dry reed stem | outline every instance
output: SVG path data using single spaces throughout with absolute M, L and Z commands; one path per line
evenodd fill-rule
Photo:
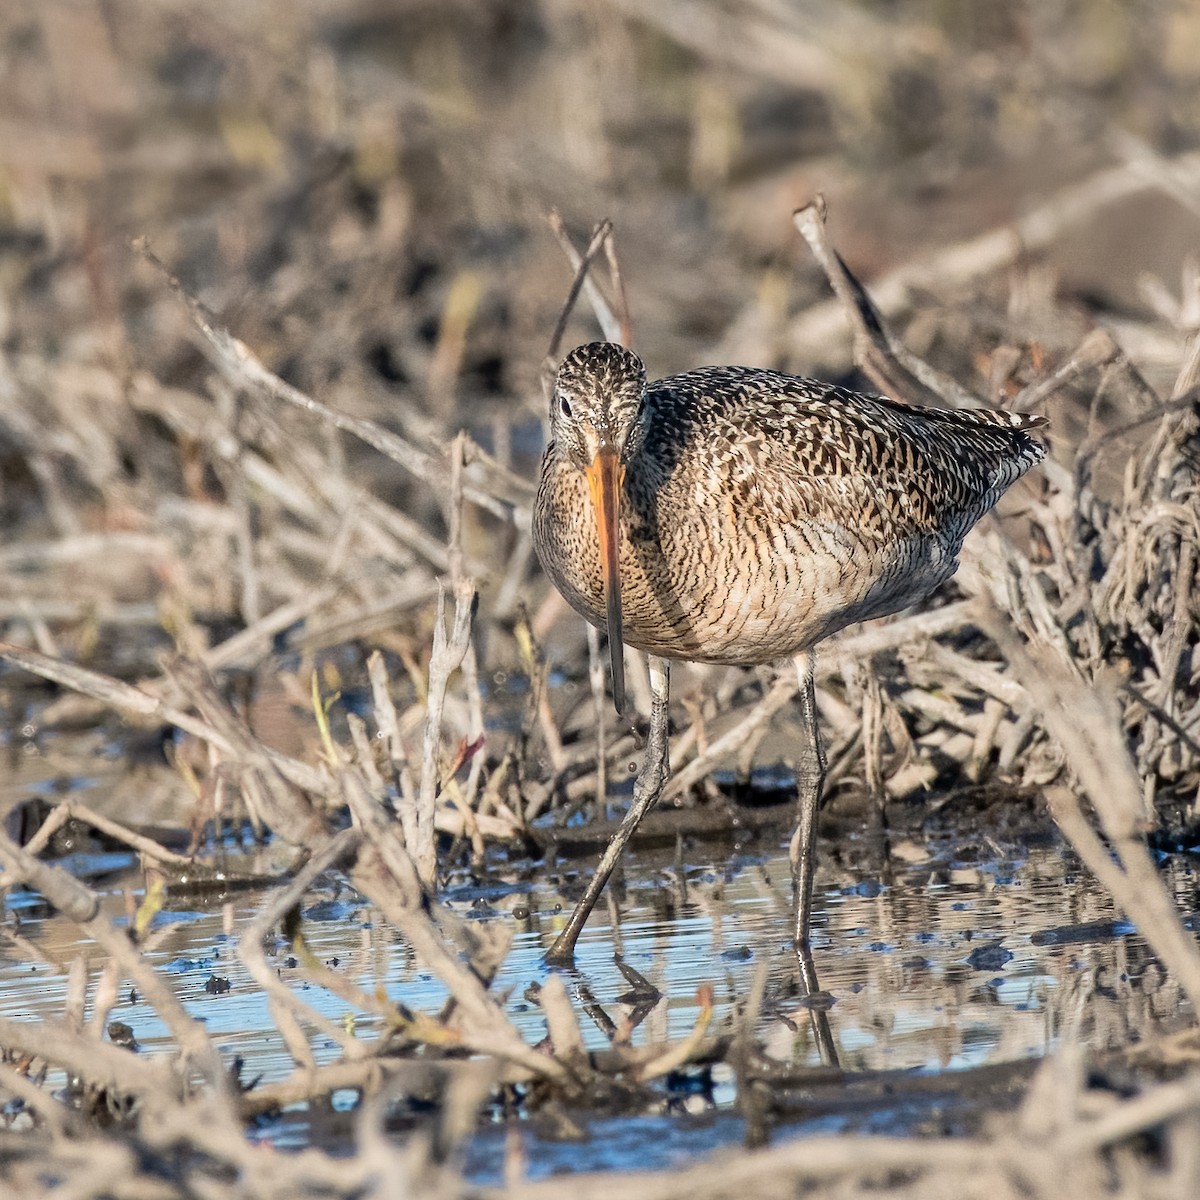
M 574 272 L 572 283 L 551 336 L 543 367 L 543 392 L 548 402 L 562 338 L 581 289 L 586 291 L 607 341 L 620 341 L 620 323 L 598 290 L 590 274 L 590 267 L 600 251 L 608 242 L 612 233 L 612 223 L 607 219 L 598 223 L 583 254 L 577 251 L 557 211 L 553 209 L 548 216 L 549 223 Z
M 705 750 L 673 774 L 664 791 L 664 798 L 669 799 L 687 791 L 730 755 L 795 697 L 799 686 L 793 673 L 783 673 L 739 721 L 707 746 Z
M 954 407 L 980 407 L 982 402 L 947 375 L 937 370 L 907 350 L 886 326 L 868 293 L 849 271 L 840 256 L 830 243 L 826 231 L 826 204 L 819 194 L 814 201 L 796 212 L 792 219 L 825 274 L 853 328 L 855 361 L 883 391 L 894 392 L 911 401 L 915 393 L 923 399 L 935 399 Z
M 1104 695 L 1096 684 L 1083 685 L 1043 650 L 1037 659 L 1023 648 L 998 612 L 985 610 L 982 621 L 1004 652 L 1010 667 L 1037 706 L 1040 717 L 1062 747 L 1118 858 L 1120 865 L 1114 864 L 1084 818 L 1073 790 L 1062 786 L 1049 789 L 1046 798 L 1057 823 L 1081 857 L 1182 984 L 1196 1011 L 1200 1012 L 1200 950 L 1182 926 L 1176 909 L 1163 887 L 1142 835 L 1146 825 L 1146 808 L 1134 766 L 1125 747 L 1112 694 Z
M 913 296 L 932 285 L 945 294 L 979 277 L 1011 267 L 1021 258 L 1045 250 L 1070 230 L 1086 227 L 1088 219 L 1107 208 L 1156 186 L 1134 167 L 1125 164 L 1100 170 L 1081 181 L 1068 185 L 1017 220 L 905 264 L 872 281 L 870 288 L 873 304 L 886 318 L 893 319 L 910 309 Z M 844 335 L 848 309 L 837 299 L 810 307 L 788 328 L 786 342 L 791 354 L 801 361 L 830 362 L 831 350 Z M 1174 185 L 1193 191 L 1200 180 L 1200 153 L 1191 152 L 1166 161 L 1165 168 Z
M 78 1031 L 67 1024 L 44 1021 L 36 1023 L 0 1018 L 0 1042 L 5 1048 L 52 1064 L 88 1081 L 91 1086 L 125 1096 L 154 1100 L 167 1096 L 178 1098 L 183 1094 L 184 1084 L 175 1067 L 164 1057 L 149 1059 L 100 1040 L 91 1034 Z
M 430 918 L 430 907 L 412 856 L 356 772 L 348 769 L 341 771 L 339 781 L 351 811 L 366 837 L 351 875 L 352 881 L 400 931 L 420 958 L 446 986 L 463 1012 L 462 1044 L 483 1053 L 495 1054 L 551 1078 L 562 1076 L 563 1068 L 548 1057 L 537 1054 L 526 1045 L 478 976 L 450 949 Z
M 289 1053 L 307 1076 L 316 1068 L 308 1040 L 301 1031 L 299 1021 L 307 1022 L 338 1045 L 351 1061 L 370 1053 L 370 1049 L 320 1013 L 283 982 L 267 962 L 263 950 L 264 943 L 272 928 L 283 919 L 286 913 L 297 905 L 319 875 L 354 855 L 361 841 L 361 831 L 352 828 L 335 835 L 322 846 L 315 848 L 313 855 L 297 873 L 288 885 L 273 892 L 254 918 L 238 936 L 237 953 L 247 971 L 268 997 Z
M 50 1094 L 23 1073 L 0 1061 L 0 1092 L 5 1092 L 17 1099 L 42 1121 L 53 1142 L 60 1142 L 66 1139 L 83 1140 L 89 1132 L 86 1118 Z
M 555 1057 L 569 1066 L 574 1071 L 578 1071 L 585 1055 L 585 1046 L 578 1020 L 569 998 L 561 976 L 557 973 L 550 973 L 538 989 L 537 1000 L 546 1017 L 549 1037 Z
M 218 1054 L 202 1024 L 191 1017 L 167 986 L 145 961 L 129 937 L 100 912 L 99 898 L 91 890 L 62 870 L 42 864 L 0 832 L 0 855 L 6 874 L 38 891 L 63 915 L 74 922 L 112 958 L 167 1025 L 189 1063 L 202 1073 L 209 1085 L 220 1091 L 224 1091 L 225 1075 Z
M 180 659 L 167 667 L 167 673 L 181 693 L 187 695 L 205 719 L 208 727 L 216 731 L 224 743 L 221 766 L 226 775 L 235 779 L 241 795 L 252 815 L 291 846 L 305 848 L 323 831 L 323 815 L 310 798 L 306 789 L 295 781 L 286 770 L 284 763 L 254 736 L 241 718 L 228 707 L 211 675 L 197 662 Z
M 106 675 L 60 659 L 53 658 L 0 641 L 0 658 L 71 690 L 90 697 L 115 710 L 172 725 L 208 743 L 224 754 L 236 759 L 238 753 L 233 743 L 211 724 L 143 690 Z M 322 796 L 329 784 L 313 767 L 263 747 L 263 752 L 273 767 L 298 787 Z
M 435 888 L 437 868 L 435 832 L 436 802 L 441 769 L 439 757 L 443 713 L 450 677 L 462 664 L 469 651 L 476 594 L 473 581 L 461 578 L 454 586 L 454 613 L 452 630 L 447 638 L 444 593 L 440 593 L 434 621 L 433 642 L 429 666 L 420 781 L 414 826 L 416 838 L 412 853 L 422 885 L 431 891 Z
M 71 800 L 57 807 L 56 812 L 61 814 L 60 823 L 69 820 L 80 821 L 115 841 L 127 845 L 152 862 L 184 866 L 192 863 L 194 859 L 163 846 L 152 838 L 135 832 L 93 810 L 88 806 Z M 45 825 L 38 832 L 39 844 L 33 849 L 30 842 L 25 847 L 28 853 L 37 853 L 44 845 L 42 838 Z
M 350 433 L 383 454 L 417 478 L 436 487 L 444 480 L 439 456 L 418 448 L 410 442 L 373 422 L 337 412 L 290 385 L 262 365 L 245 344 L 219 325 L 197 300 L 188 293 L 143 240 L 134 246 L 158 271 L 185 306 L 216 362 L 232 383 L 310 412 L 334 427 Z M 464 494 L 472 503 L 497 516 L 527 529 L 530 519 L 529 501 L 531 489 L 527 481 L 503 468 L 476 446 L 471 457 L 486 471 L 487 488 L 471 483 L 464 485 Z

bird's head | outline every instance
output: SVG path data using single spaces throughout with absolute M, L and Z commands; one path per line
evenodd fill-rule
M 623 646 L 619 567 L 619 515 L 625 456 L 645 392 L 646 376 L 642 361 L 630 351 L 614 343 L 597 342 L 579 346 L 570 352 L 559 367 L 551 401 L 551 430 L 557 453 L 572 460 L 587 476 L 599 542 L 613 678 L 614 701 L 619 712 L 624 708 Z
M 558 449 L 586 470 L 601 450 L 611 449 L 618 458 L 624 453 L 629 434 L 633 427 L 645 392 L 646 376 L 644 365 L 636 355 L 616 343 L 596 342 L 575 347 L 565 358 L 558 369 L 551 404 L 550 416 L 552 435 Z

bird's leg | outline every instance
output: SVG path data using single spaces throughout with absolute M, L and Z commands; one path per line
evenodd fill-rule
M 807 945 L 797 945 L 796 954 L 799 966 L 801 994 L 810 998 L 809 1014 L 815 1042 L 823 1065 L 836 1068 L 840 1065 L 838 1053 L 825 1003 L 819 1002 L 824 998 L 819 996 L 821 989 L 810 950 Z
M 800 685 L 800 705 L 807 731 L 806 743 L 798 769 L 798 818 L 790 849 L 795 893 L 794 947 L 798 963 L 801 995 L 810 998 L 809 1012 L 815 1040 L 823 1065 L 838 1068 L 839 1059 L 826 1007 L 819 1000 L 820 987 L 809 945 L 809 932 L 816 861 L 816 839 L 819 807 L 826 769 L 826 760 L 818 726 L 815 696 L 815 653 L 810 649 L 796 656 L 795 663 Z
M 585 894 L 576 907 L 567 924 L 546 954 L 548 964 L 567 966 L 573 964 L 576 942 L 583 927 L 618 861 L 625 846 L 644 817 L 660 796 L 668 776 L 668 712 L 669 676 L 667 660 L 651 656 L 649 660 L 649 674 L 652 696 L 650 728 L 644 760 L 636 781 L 630 808 L 608 844 Z
M 807 952 L 816 860 L 816 840 L 818 812 L 825 775 L 826 761 L 817 720 L 814 679 L 815 653 L 810 649 L 796 656 L 795 662 L 800 682 L 800 704 L 808 735 L 807 744 L 799 764 L 797 824 L 790 848 L 795 894 L 794 944 L 798 952 Z

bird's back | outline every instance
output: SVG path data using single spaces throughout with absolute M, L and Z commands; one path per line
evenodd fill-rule
M 1043 417 L 992 410 L 950 410 L 912 405 L 778 372 L 742 367 L 706 367 L 650 383 L 640 424 L 644 457 L 655 462 L 657 475 L 668 465 L 676 479 L 719 478 L 718 493 L 736 481 L 753 481 L 756 503 L 786 518 L 846 519 L 867 536 L 899 537 L 938 532 L 950 539 L 970 528 L 1014 481 L 1044 458 L 1045 448 L 1029 431 L 1047 423 Z

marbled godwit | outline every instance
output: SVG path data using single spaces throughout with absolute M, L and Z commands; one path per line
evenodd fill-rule
M 609 635 L 615 706 L 624 705 L 623 643 L 649 653 L 653 705 L 650 736 L 629 812 L 608 845 L 587 892 L 546 957 L 552 962 L 570 963 L 578 935 L 630 836 L 660 793 L 667 777 L 668 659 L 748 665 L 795 657 L 801 678 L 801 705 L 810 740 L 800 777 L 797 832 L 792 844 L 797 950 L 807 947 L 817 816 L 825 764 L 816 722 L 812 646 L 852 622 L 892 613 L 922 598 L 954 573 L 964 536 L 1009 486 L 1044 457 L 1044 447 L 1028 433 L 1045 418 L 997 411 L 921 408 L 763 369 L 705 367 L 648 384 L 641 360 L 616 343 L 593 343 L 575 348 L 559 367 L 551 402 L 551 441 L 543 459 L 532 533 L 541 562 L 572 608 Z

